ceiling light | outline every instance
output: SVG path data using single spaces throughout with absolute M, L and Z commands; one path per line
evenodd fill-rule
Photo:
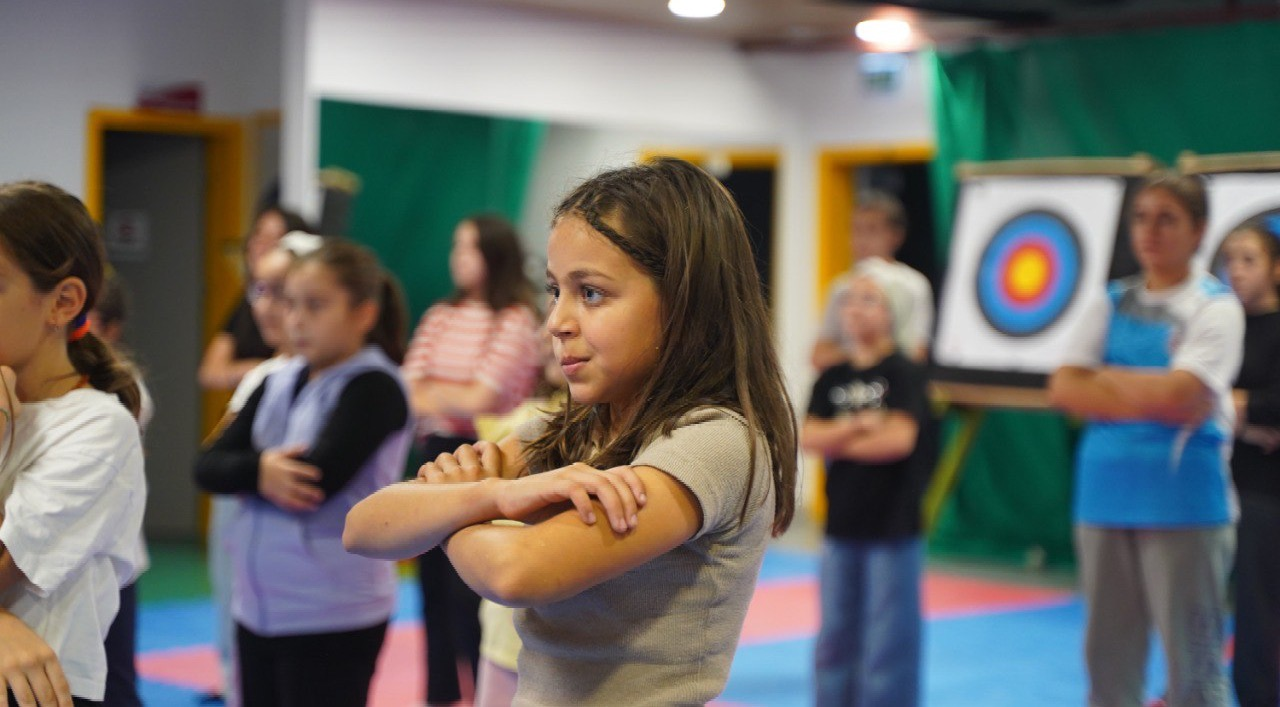
M 715 17 L 721 14 L 725 8 L 725 0 L 668 0 L 668 8 L 673 14 L 685 18 L 706 18 Z
M 912 29 L 910 24 L 904 20 L 892 19 L 875 19 L 858 22 L 855 28 L 855 34 L 857 38 L 867 43 L 887 47 L 901 47 L 909 44 L 912 36 Z

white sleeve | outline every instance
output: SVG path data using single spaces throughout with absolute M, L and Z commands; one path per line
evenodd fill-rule
M 43 597 L 56 590 L 94 556 L 109 555 L 121 562 L 131 562 L 141 529 L 145 500 L 145 484 L 141 446 L 136 422 L 122 406 L 116 415 L 88 414 L 69 427 L 65 438 L 21 471 L 5 504 L 5 518 L 0 527 L 0 540 L 32 585 L 36 594 Z M 125 576 L 136 574 L 135 567 L 122 568 Z
M 1058 365 L 1091 368 L 1099 366 L 1102 362 L 1105 351 L 1106 336 L 1112 314 L 1111 301 L 1104 290 L 1089 297 L 1081 306 L 1081 315 L 1073 325 L 1070 336 L 1066 337 L 1066 345 Z
M 848 290 L 850 282 L 847 277 L 841 276 L 834 281 L 830 287 L 817 338 L 821 342 L 839 343 L 844 340 L 844 336 L 840 310 L 844 298 Z
M 1191 373 L 1212 390 L 1220 392 L 1230 389 L 1238 373 L 1242 362 L 1244 330 L 1245 326 L 1243 309 L 1234 296 L 1216 298 L 1208 303 L 1189 319 L 1182 337 L 1174 352 L 1170 367 L 1175 370 L 1183 370 Z
M 928 279 L 921 274 L 913 270 L 912 284 L 913 298 L 911 315 L 910 333 L 917 348 L 921 346 L 931 347 L 932 333 L 935 312 L 932 289 Z

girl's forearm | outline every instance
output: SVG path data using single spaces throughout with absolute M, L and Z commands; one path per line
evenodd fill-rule
M 496 485 L 507 482 L 497 479 L 486 479 L 474 482 L 439 484 L 416 481 L 401 482 L 381 489 L 355 505 L 347 516 L 343 537 L 344 545 L 348 551 L 364 556 L 385 559 L 402 559 L 415 556 L 434 548 L 456 531 L 466 527 L 502 517 L 496 505 Z

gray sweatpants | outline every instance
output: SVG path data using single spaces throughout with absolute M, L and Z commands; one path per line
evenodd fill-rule
M 1222 658 L 1228 573 L 1234 548 L 1234 532 L 1231 525 L 1190 529 L 1149 530 L 1076 525 L 1075 536 L 1082 590 L 1087 608 L 1085 651 L 1090 707 L 1142 707 L 1151 625 L 1155 624 L 1165 651 L 1168 679 L 1166 698 L 1169 707 L 1224 707 L 1230 702 Z

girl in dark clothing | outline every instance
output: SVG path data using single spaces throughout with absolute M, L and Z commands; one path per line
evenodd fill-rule
M 1280 365 L 1280 300 L 1276 289 L 1280 278 L 1280 241 L 1264 224 L 1254 222 L 1229 233 L 1221 249 L 1221 268 L 1247 312 L 1243 364 L 1234 389 L 1237 429 L 1232 459 L 1232 473 L 1242 509 L 1237 527 L 1235 653 L 1232 676 L 1241 707 L 1280 705 L 1280 555 L 1273 546 L 1280 532 Z

